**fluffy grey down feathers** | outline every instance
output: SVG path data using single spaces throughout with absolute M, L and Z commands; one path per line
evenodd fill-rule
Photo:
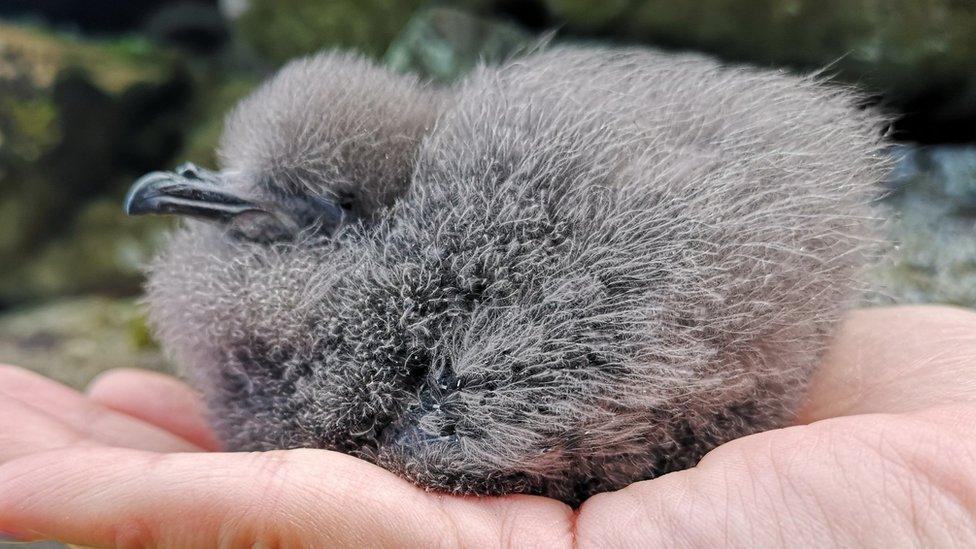
M 726 68 L 704 57 L 646 51 L 563 47 L 537 52 L 497 67 L 482 67 L 452 90 L 436 90 L 350 55 L 324 54 L 290 64 L 229 116 L 220 155 L 228 184 L 267 198 L 305 192 L 342 200 L 364 215 L 329 238 L 310 228 L 287 242 L 263 244 L 235 240 L 218 227 L 192 221 L 175 234 L 153 265 L 147 291 L 152 322 L 165 348 L 205 394 L 215 426 L 230 450 L 323 447 L 362 456 L 430 489 L 481 494 L 528 492 L 578 503 L 589 495 L 694 465 L 708 450 L 728 440 L 788 424 L 831 333 L 849 302 L 858 274 L 879 249 L 871 206 L 887 168 L 882 116 L 861 107 L 857 95 L 817 80 L 740 67 Z

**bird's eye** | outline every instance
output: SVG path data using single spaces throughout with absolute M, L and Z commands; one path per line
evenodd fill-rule
M 333 236 L 341 226 L 355 222 L 358 218 L 351 209 L 323 197 L 307 195 L 291 195 L 286 197 L 280 197 L 267 204 L 259 211 L 245 212 L 229 221 L 230 234 L 237 238 L 264 243 L 268 243 L 293 239 L 299 232 L 308 232 L 323 236 Z
M 302 227 L 314 227 L 318 230 L 330 235 L 335 233 L 340 226 L 357 220 L 357 217 L 349 207 L 334 200 L 318 196 L 293 196 L 279 201 L 281 208 L 286 211 L 295 222 Z

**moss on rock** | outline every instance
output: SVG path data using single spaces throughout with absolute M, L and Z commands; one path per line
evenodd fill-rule
M 629 2 L 586 0 L 545 0 L 556 23 L 570 33 L 607 38 L 613 40 L 706 51 L 726 59 L 770 66 L 789 66 L 802 70 L 825 68 L 847 81 L 884 95 L 888 104 L 909 115 L 902 120 L 902 128 L 922 138 L 935 141 L 976 138 L 976 13 L 976 3 L 942 0 L 876 2 L 872 0 L 700 0 L 693 2 L 674 2 L 666 0 L 640 0 Z
M 34 27 L 0 22 L 0 189 L 0 306 L 93 289 L 135 291 L 138 269 L 125 257 L 146 256 L 154 241 L 145 233 L 160 224 L 129 221 L 120 212 L 121 197 L 133 179 L 152 168 L 165 167 L 182 143 L 187 111 L 192 99 L 192 82 L 176 56 L 139 39 L 87 40 Z
M 6 62 L 0 61 L 0 77 L 10 77 L 12 71 L 22 71 L 24 66 L 28 68 L 27 75 L 36 87 L 45 88 L 51 85 L 60 71 L 70 66 L 84 67 L 98 87 L 112 93 L 120 92 L 137 83 L 153 82 L 158 83 L 168 79 L 169 69 L 175 59 L 173 54 L 154 47 L 146 40 L 135 37 L 110 40 L 95 40 L 85 39 L 39 27 L 0 22 L 0 50 L 9 56 L 23 58 L 27 63 L 23 66 L 11 67 Z
M 236 22 L 236 27 L 242 39 L 268 62 L 278 65 L 294 57 L 308 54 L 326 48 L 354 48 L 377 58 L 383 54 L 417 8 L 424 4 L 424 0 L 336 0 L 325 2 L 311 2 L 303 0 L 250 0 L 248 8 Z

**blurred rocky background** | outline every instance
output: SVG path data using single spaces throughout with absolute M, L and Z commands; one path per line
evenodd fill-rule
M 837 80 L 859 87 L 894 117 L 897 165 L 884 206 L 897 247 L 894 257 L 874 274 L 880 289 L 865 299 L 874 302 L 940 302 L 976 307 L 976 2 L 968 0 L 552 0 L 329 0 L 131 0 L 3 0 L 0 4 L 0 361 L 24 365 L 79 387 L 102 369 L 117 366 L 167 368 L 146 328 L 138 303 L 142 268 L 167 229 L 168 220 L 123 217 L 120 207 L 124 191 L 137 176 L 154 169 L 168 169 L 187 159 L 210 167 L 223 115 L 233 103 L 285 60 L 325 48 L 354 48 L 400 71 L 413 71 L 441 83 L 458 79 L 480 59 L 498 60 L 545 40 L 602 42 L 704 51 L 726 60 L 807 72 L 823 68 Z

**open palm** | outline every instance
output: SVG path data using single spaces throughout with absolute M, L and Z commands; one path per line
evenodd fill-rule
M 948 308 L 906 307 L 855 312 L 845 324 L 816 380 L 796 426 L 742 438 L 711 451 L 697 467 L 590 498 L 578 511 L 554 500 L 531 496 L 476 498 L 428 493 L 382 469 L 342 454 L 315 449 L 256 453 L 218 453 L 194 392 L 173 378 L 145 372 L 117 371 L 98 378 L 84 395 L 18 368 L 0 366 L 0 530 L 23 540 L 53 538 L 88 546 L 234 547 L 239 546 L 568 546 L 865 545 L 976 545 L 976 314 Z

